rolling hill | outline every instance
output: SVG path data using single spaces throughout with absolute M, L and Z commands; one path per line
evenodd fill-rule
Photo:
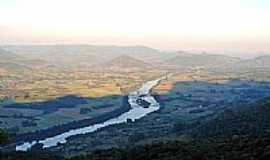
M 13 53 L 7 51 L 1 48 L 0 49 L 0 62 L 4 62 L 11 61 L 12 60 L 13 61 L 21 58 L 23 58 Z
M 145 62 L 131 57 L 126 55 L 122 55 L 122 56 L 117 57 L 105 63 L 101 64 L 101 67 L 105 69 L 148 69 L 153 67 L 153 66 Z
M 270 68 L 270 56 L 268 55 L 264 55 L 266 56 L 260 56 L 253 59 L 245 60 L 242 61 L 234 65 L 236 66 L 233 67 L 237 68 L 242 69 L 240 68 L 244 69 L 259 68 Z
M 51 57 L 60 57 L 64 60 L 69 58 L 71 55 L 74 59 L 75 57 L 74 61 L 77 59 L 82 60 L 86 60 L 87 58 L 89 64 L 93 64 L 97 62 L 99 63 L 103 61 L 103 62 L 108 61 L 120 56 L 125 55 L 139 60 L 148 61 L 148 63 L 156 63 L 161 62 L 164 58 L 168 57 L 172 57 L 172 54 L 167 54 L 155 49 L 143 46 L 122 46 L 100 45 L 16 45 L 3 46 L 9 51 L 10 51 L 19 55 L 22 55 L 29 58 L 36 59 L 52 60 Z M 60 58 L 55 58 L 54 61 L 58 61 Z M 93 56 L 92 59 L 88 57 Z M 82 57 L 81 59 L 78 57 Z
M 6 72 L 21 71 L 27 70 L 29 69 L 24 63 L 23 65 L 23 61 L 25 61 L 26 60 L 22 57 L 10 52 L 5 50 L 1 48 L 0 49 L 0 68 L 3 70 L 8 71 Z

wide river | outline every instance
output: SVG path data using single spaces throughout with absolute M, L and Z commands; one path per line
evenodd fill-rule
M 31 147 L 37 143 L 39 143 L 43 144 L 43 148 L 47 148 L 55 146 L 59 143 L 63 143 L 62 144 L 67 142 L 67 138 L 75 135 L 91 133 L 101 128 L 111 125 L 116 124 L 123 123 L 127 122 L 127 119 L 132 119 L 133 121 L 141 118 L 152 112 L 156 111 L 160 108 L 159 104 L 150 93 L 151 89 L 155 86 L 162 80 L 166 78 L 167 77 L 164 77 L 144 83 L 141 88 L 136 91 L 129 93 L 128 97 L 128 101 L 131 106 L 131 109 L 127 112 L 124 113 L 117 117 L 108 120 L 102 123 L 100 123 L 81 128 L 71 130 L 60 134 L 53 137 L 50 137 L 43 140 L 28 142 L 26 142 L 22 144 L 16 146 L 16 150 L 19 151 L 26 151 L 30 149 Z M 138 99 L 140 98 L 150 103 L 150 106 L 147 108 L 145 108 L 136 103 L 137 99 Z

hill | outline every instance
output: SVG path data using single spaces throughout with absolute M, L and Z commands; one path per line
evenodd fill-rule
M 26 70 L 29 68 L 22 62 L 26 60 L 24 58 L 13 53 L 5 50 L 1 48 L 0 49 L 0 67 L 3 71 L 4 70 L 8 72 L 15 71 L 21 71 Z
M 172 66 L 180 68 L 195 67 L 200 67 L 205 66 L 203 67 L 218 66 L 220 67 L 232 64 L 237 62 L 241 60 L 238 58 L 221 55 L 215 55 L 209 54 L 203 53 L 205 54 L 180 54 L 172 58 L 165 60 L 163 64 L 164 65 Z
M 112 69 L 143 69 L 152 68 L 152 65 L 149 64 L 145 62 L 131 57 L 126 55 L 122 55 L 122 56 L 117 57 L 105 63 L 101 64 L 102 69 L 103 68 Z
M 245 60 L 242 61 L 236 64 L 235 63 L 235 68 L 244 69 L 260 68 L 270 68 L 270 56 L 266 55 L 267 56 L 260 56 L 253 59 Z
M 192 135 L 200 139 L 205 138 L 220 138 L 225 139 L 223 138 L 233 137 L 234 135 L 254 137 L 259 137 L 270 136 L 270 99 L 266 99 L 249 106 L 241 106 L 227 110 L 221 113 L 215 118 L 203 124 L 197 128 L 192 130 Z
M 270 129 L 270 99 L 265 99 L 248 106 L 237 106 L 231 110 L 227 110 L 221 113 L 215 118 L 205 123 L 203 123 L 197 128 L 192 130 L 192 132 L 186 134 L 191 134 L 195 139 L 188 141 L 185 139 L 179 137 L 171 138 L 171 140 L 157 143 L 137 145 L 125 148 L 122 147 L 106 150 L 97 151 L 87 156 L 80 156 L 71 158 L 71 160 L 102 159 L 109 159 L 118 160 L 122 159 L 135 160 L 143 159 L 150 160 L 172 160 L 176 159 L 191 160 L 212 160 L 221 159 L 244 160 L 248 159 L 261 160 L 267 159 L 270 155 L 270 139 L 269 135 Z
M 13 53 L 7 51 L 1 48 L 0 49 L 0 55 L 1 59 L 0 57 L 0 62 L 5 62 L 18 59 L 21 58 L 23 58 Z

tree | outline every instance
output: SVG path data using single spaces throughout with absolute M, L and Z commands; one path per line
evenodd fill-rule
M 5 131 L 2 129 L 0 129 L 0 145 L 8 143 L 9 139 L 9 134 Z

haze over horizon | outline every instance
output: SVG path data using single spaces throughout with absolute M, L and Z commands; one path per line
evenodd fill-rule
M 9 44 L 91 44 L 114 45 L 143 45 L 164 50 L 200 50 L 225 54 L 250 56 L 256 54 L 270 54 L 270 2 L 266 0 L 207 0 L 203 1 L 189 0 L 172 0 L 168 1 L 162 0 L 150 0 L 146 1 L 140 0 L 135 1 L 127 0 L 117 0 L 113 1 L 97 0 L 72 0 L 68 1 L 60 0 L 48 0 L 44 1 L 38 0 L 0 0 L 0 45 Z

